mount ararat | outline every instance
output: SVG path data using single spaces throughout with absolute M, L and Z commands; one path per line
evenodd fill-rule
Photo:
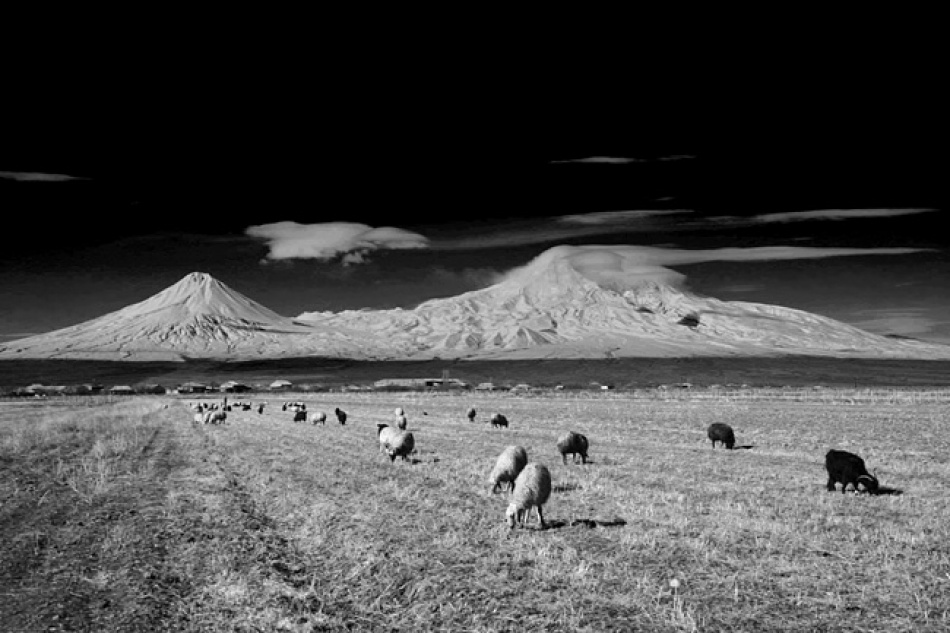
M 244 360 L 315 356 L 369 360 L 584 358 L 801 355 L 863 358 L 950 359 L 950 346 L 877 335 L 823 316 L 774 305 L 724 301 L 687 292 L 662 279 L 665 269 L 638 276 L 615 266 L 610 252 L 596 247 L 555 246 L 493 286 L 452 297 L 427 301 L 412 309 L 307 312 L 292 319 L 276 313 L 204 273 L 194 272 L 152 297 L 109 314 L 69 327 L 0 345 L 0 359 L 87 359 L 141 361 L 205 359 Z

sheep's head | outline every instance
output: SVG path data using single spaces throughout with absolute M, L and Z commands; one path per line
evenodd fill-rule
M 509 528 L 514 528 L 516 524 L 521 523 L 525 511 L 517 506 L 513 501 L 508 506 L 506 510 L 506 521 Z
M 870 494 L 876 494 L 878 490 L 879 486 L 879 482 L 877 478 L 871 475 L 862 475 L 858 477 L 857 482 L 859 484 L 863 484 L 866 491 Z

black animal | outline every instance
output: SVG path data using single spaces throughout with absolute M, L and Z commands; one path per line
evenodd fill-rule
M 508 427 L 508 419 L 502 414 L 496 413 L 491 416 L 490 423 L 492 427 Z
M 470 422 L 474 422 L 476 415 L 476 410 L 473 406 L 467 411 L 467 416 Z
M 859 484 L 863 485 L 866 491 L 871 494 L 877 493 L 879 486 L 878 479 L 869 473 L 862 458 L 852 453 L 842 450 L 830 449 L 826 455 L 825 463 L 828 474 L 827 491 L 836 491 L 835 483 L 842 483 L 842 493 L 844 494 L 849 483 L 853 486 L 853 490 L 857 493 Z
M 708 428 L 707 435 L 711 442 L 714 449 L 718 440 L 727 449 L 733 449 L 735 444 L 735 438 L 733 429 L 728 424 L 722 423 L 713 423 Z
M 305 422 L 307 418 L 307 414 L 305 410 L 299 410 L 295 412 L 293 420 L 295 422 Z
M 587 454 L 589 443 L 585 435 L 571 431 L 558 438 L 557 447 L 562 456 L 562 463 L 566 464 L 566 455 L 571 453 L 573 462 L 575 463 L 579 454 L 583 464 L 587 463 Z
M 342 410 L 336 407 L 335 413 L 338 420 L 341 425 L 345 425 L 347 418 L 347 414 Z
M 264 404 L 260 404 L 258 408 L 258 412 L 259 414 L 263 414 L 264 410 Z

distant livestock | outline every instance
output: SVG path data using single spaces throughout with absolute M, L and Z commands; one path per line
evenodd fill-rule
M 401 430 L 406 430 L 408 421 L 407 418 L 403 413 L 397 417 L 397 428 Z
M 299 410 L 294 413 L 293 422 L 305 422 L 307 419 L 307 412 L 304 410 Z
M 310 421 L 312 425 L 321 424 L 325 425 L 327 417 L 326 413 L 322 411 L 318 411 L 313 413 L 310 417 Z
M 542 506 L 548 501 L 552 489 L 550 472 L 546 466 L 536 463 L 528 463 L 522 470 L 516 479 L 513 493 L 506 511 L 506 521 L 510 529 L 516 525 L 527 526 L 531 509 L 535 508 L 541 529 L 545 528 Z
M 490 417 L 490 423 L 492 427 L 508 427 L 508 422 L 507 418 L 503 414 L 495 413 Z
M 342 410 L 336 407 L 335 414 L 338 420 L 341 425 L 345 425 L 347 418 L 347 414 Z
M 394 412 L 397 418 L 404 415 L 404 409 L 401 407 L 397 407 Z
M 262 403 L 261 403 L 258 408 L 258 413 L 262 415 L 264 411 L 265 405 Z
M 513 445 L 506 447 L 498 457 L 489 477 L 489 482 L 492 486 L 491 493 L 497 493 L 503 486 L 513 491 L 516 479 L 527 463 L 528 459 L 525 447 Z
M 223 424 L 226 422 L 227 416 L 226 412 L 222 410 L 218 410 L 216 411 L 210 411 L 206 412 L 203 422 L 206 424 L 210 424 L 214 425 L 219 424 Z
M 557 444 L 557 448 L 562 457 L 562 463 L 567 464 L 566 457 L 570 453 L 575 464 L 579 455 L 583 464 L 587 464 L 589 442 L 585 435 L 570 431 L 558 437 Z
M 844 494 L 849 484 L 853 487 L 854 492 L 858 492 L 859 484 L 864 486 L 866 492 L 870 494 L 876 494 L 879 487 L 878 479 L 869 473 L 862 458 L 852 453 L 842 450 L 830 449 L 826 455 L 825 464 L 828 474 L 827 491 L 836 491 L 836 483 L 842 483 L 842 493 Z
M 726 449 L 733 449 L 735 444 L 735 438 L 733 429 L 728 424 L 722 423 L 713 423 L 708 428 L 707 435 L 711 442 L 714 449 L 717 441 L 724 445 Z
M 467 416 L 470 422 L 474 422 L 476 415 L 476 410 L 474 407 L 470 407 L 467 412 Z

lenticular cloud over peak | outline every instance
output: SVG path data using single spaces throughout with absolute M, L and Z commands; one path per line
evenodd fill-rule
M 649 283 L 681 287 L 685 280 L 685 275 L 668 267 L 714 261 L 766 261 L 866 255 L 894 255 L 918 252 L 922 249 L 902 248 L 823 248 L 783 246 L 694 250 L 628 245 L 584 245 L 578 246 L 562 245 L 548 249 L 525 266 L 509 272 L 503 280 L 513 282 L 528 281 L 540 271 L 561 268 L 569 269 L 603 287 L 620 291 L 637 289 Z

